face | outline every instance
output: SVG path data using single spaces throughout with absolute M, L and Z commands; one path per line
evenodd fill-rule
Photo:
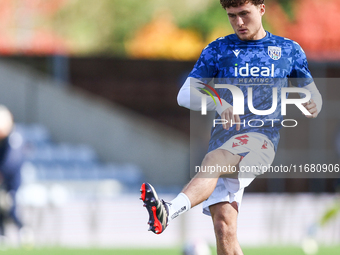
M 262 17 L 265 12 L 265 6 L 264 4 L 256 6 L 251 3 L 247 3 L 238 7 L 234 7 L 226 8 L 229 20 L 236 34 L 240 40 L 257 40 L 261 39 L 265 37 L 266 33 L 262 25 Z
M 6 109 L 6 110 L 0 108 L 0 140 L 1 140 L 7 137 L 10 133 L 13 127 L 13 121 L 11 113 Z

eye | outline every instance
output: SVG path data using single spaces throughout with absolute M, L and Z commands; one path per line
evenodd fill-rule
M 229 18 L 235 18 L 237 16 L 234 14 L 228 14 Z

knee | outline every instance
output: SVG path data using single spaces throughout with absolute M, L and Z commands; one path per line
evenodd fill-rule
M 221 242 L 226 242 L 230 243 L 234 242 L 237 238 L 237 228 L 236 223 L 227 218 L 223 215 L 219 215 L 215 218 L 214 223 L 214 227 L 216 238 Z

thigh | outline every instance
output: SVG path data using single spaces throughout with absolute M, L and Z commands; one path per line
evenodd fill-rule
M 204 158 L 202 162 L 202 169 L 206 170 L 206 172 L 213 173 L 209 170 L 216 170 L 217 177 L 218 176 L 225 174 L 227 174 L 230 178 L 230 174 L 234 174 L 236 178 L 237 177 L 238 167 L 238 165 L 241 159 L 241 155 L 234 154 L 227 150 L 221 149 L 216 149 L 216 150 L 209 152 Z M 236 167 L 235 169 L 231 167 Z

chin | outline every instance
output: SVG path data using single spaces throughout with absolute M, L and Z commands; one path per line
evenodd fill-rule
M 249 36 L 247 35 L 242 34 L 242 35 L 237 34 L 240 40 L 249 40 Z
M 247 33 L 247 34 L 238 35 L 239 39 L 244 41 L 253 40 L 254 40 L 254 35 L 252 34 Z

